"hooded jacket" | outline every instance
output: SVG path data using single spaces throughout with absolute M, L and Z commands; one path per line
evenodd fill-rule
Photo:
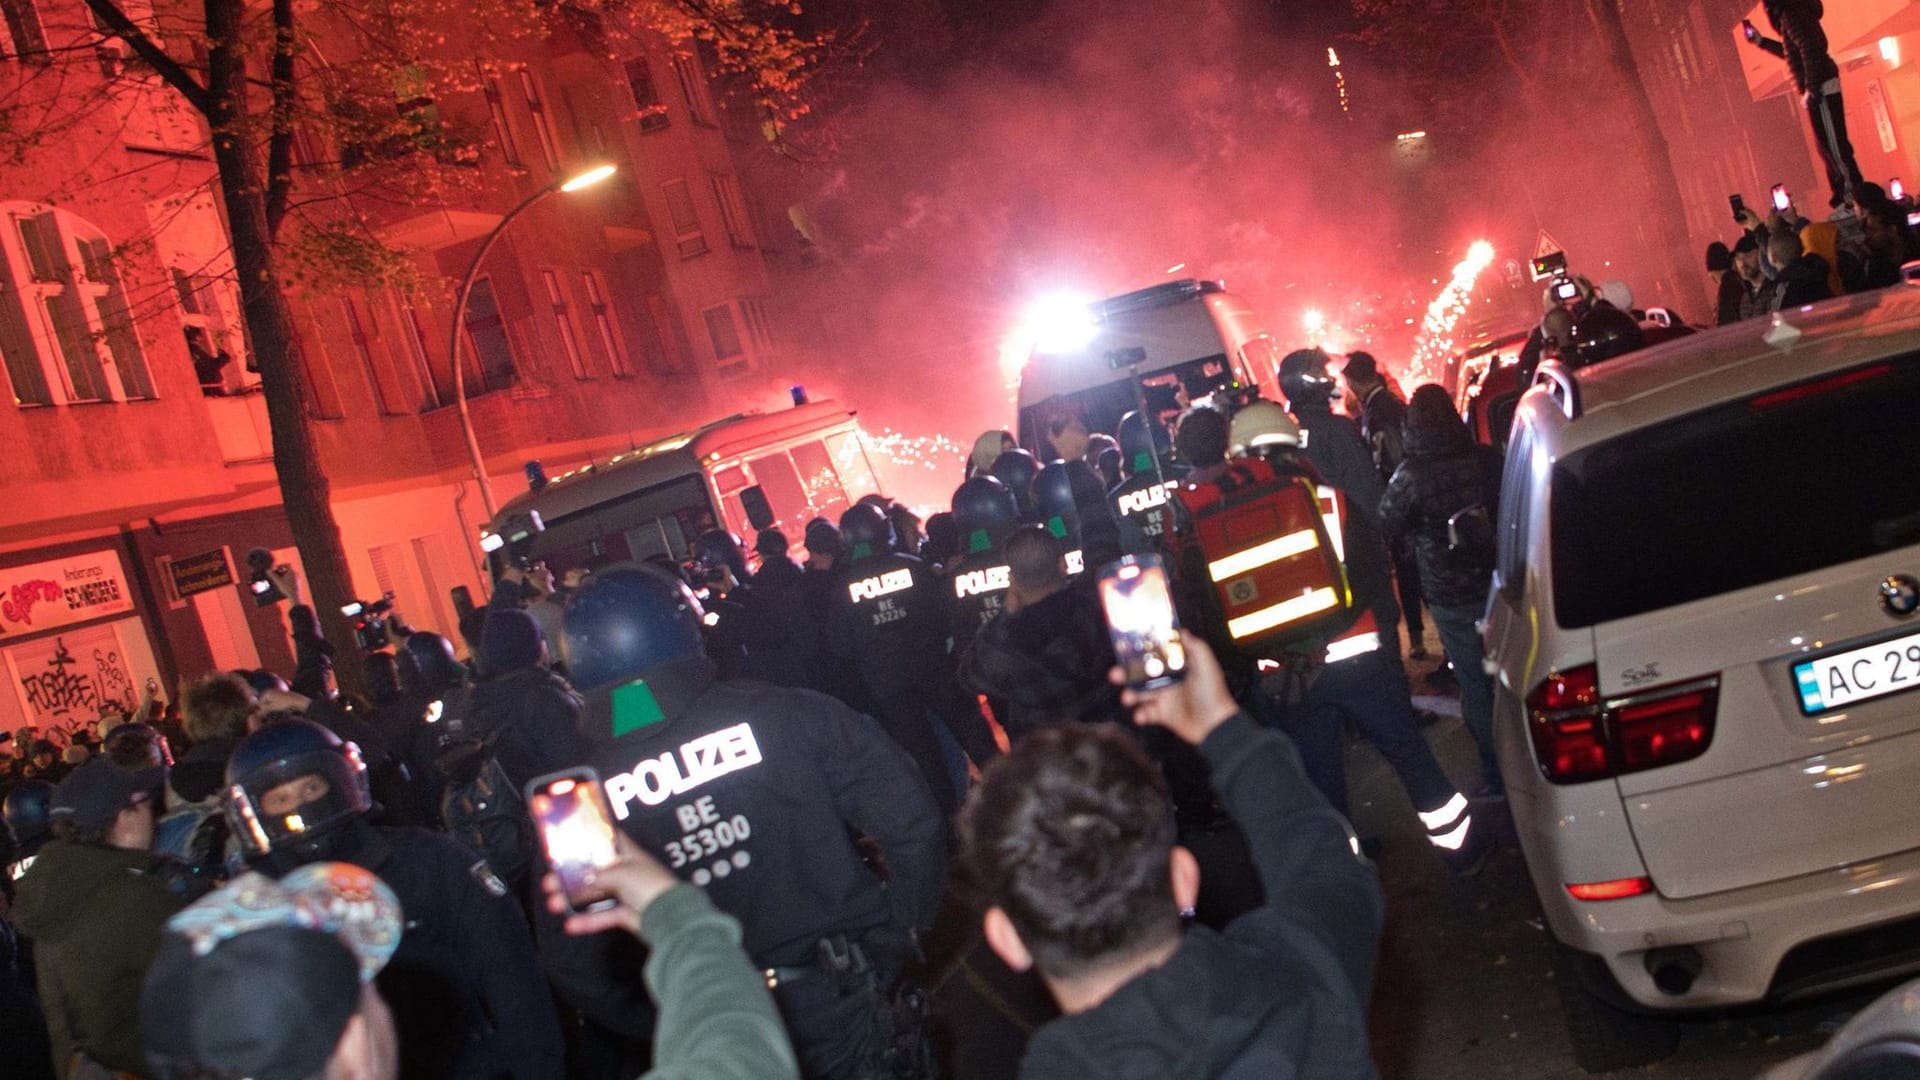
M 1214 786 L 1244 832 L 1267 897 L 1261 907 L 1233 921 L 1223 933 L 1192 927 L 1168 962 L 1129 981 L 1092 1010 L 1052 1022 L 1035 1033 L 1021 1067 L 1021 1080 L 1070 1080 L 1180 1077 L 1192 1080 L 1369 1080 L 1378 1075 L 1369 1057 L 1366 1019 L 1383 905 L 1372 867 L 1355 855 L 1351 831 L 1306 779 L 1291 742 L 1239 715 L 1220 726 L 1198 749 L 1213 768 Z
M 1456 513 L 1477 505 L 1484 508 L 1489 519 L 1497 513 L 1501 464 L 1499 452 L 1475 443 L 1463 422 L 1451 416 L 1424 423 L 1422 414 L 1415 413 L 1405 429 L 1406 459 L 1390 479 L 1380 504 L 1380 520 L 1390 536 L 1411 536 L 1419 567 L 1424 598 L 1432 605 L 1449 607 L 1485 602 L 1493 566 L 1488 553 L 1450 547 L 1448 522 Z
M 1832 298 L 1834 294 L 1829 284 L 1831 271 L 1827 260 L 1820 255 L 1808 252 L 1780 269 L 1770 288 L 1771 311 L 1786 310 Z
M 1765 0 L 1764 7 L 1771 23 L 1781 37 L 1778 41 L 1760 36 L 1754 44 L 1786 60 L 1796 87 L 1803 93 L 1819 91 L 1828 81 L 1839 78 L 1839 68 L 1828 52 L 1828 41 L 1821 23 L 1824 12 L 1822 0 Z
M 158 877 L 164 860 L 152 853 L 54 840 L 41 850 L 32 868 L 19 881 L 14 923 L 34 942 L 38 986 L 56 1061 L 63 1070 L 77 1051 L 110 1069 L 151 1076 L 139 1039 L 138 1004 L 144 975 L 159 947 L 166 920 L 187 904 Z

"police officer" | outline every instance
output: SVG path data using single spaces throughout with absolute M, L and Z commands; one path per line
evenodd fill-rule
M 893 551 L 893 530 L 887 516 L 875 506 L 857 505 L 844 512 L 839 525 L 849 555 L 833 601 L 828 624 L 829 653 L 858 671 L 864 694 L 856 705 L 871 714 L 914 760 L 944 814 L 957 806 L 958 794 L 935 724 L 944 722 L 958 695 L 950 680 L 947 647 L 950 608 L 944 590 L 918 558 Z
M 955 655 L 963 652 L 980 630 L 1003 610 L 1010 578 L 1001 547 L 1020 522 L 1019 508 L 1012 492 L 993 476 L 980 475 L 967 480 L 954 493 L 952 500 L 953 515 L 960 535 L 962 555 L 949 566 L 948 575 L 953 597 L 952 644 Z
M 225 807 L 230 829 L 250 867 L 276 878 L 308 862 L 349 861 L 377 874 L 399 897 L 407 922 L 397 953 L 378 978 L 382 995 L 391 1005 L 401 1045 L 400 1076 L 438 1078 L 559 1077 L 566 1055 L 552 1000 L 542 980 L 524 915 L 482 858 L 450 837 L 417 829 L 375 827 L 366 820 L 373 806 L 366 771 L 357 747 L 310 720 L 292 718 L 270 723 L 241 741 L 228 764 Z
M 11 832 L 14 846 L 13 857 L 5 871 L 9 880 L 15 880 L 30 867 L 40 848 L 51 838 L 49 811 L 54 785 L 44 780 L 25 780 L 18 783 L 7 792 L 2 810 L 6 826 Z
M 1110 492 L 1109 499 L 1118 527 L 1121 550 L 1128 555 L 1157 554 L 1171 560 L 1182 508 L 1174 494 L 1189 470 L 1172 460 L 1170 435 L 1164 426 L 1136 411 L 1125 414 L 1118 425 L 1121 470 L 1126 478 Z
M 844 1078 L 922 1075 L 902 1066 L 918 1037 L 888 997 L 911 948 L 911 932 L 930 923 L 943 887 L 942 821 L 924 784 L 902 750 L 873 722 L 830 697 L 809 691 L 718 680 L 701 647 L 701 609 L 681 584 L 646 567 L 616 567 L 595 575 L 569 605 L 564 631 L 578 684 L 589 693 L 585 724 L 595 744 L 590 760 L 601 776 L 619 828 L 742 923 L 742 945 L 772 985 L 806 1076 Z M 651 1011 L 640 972 L 614 935 L 567 939 L 550 920 L 540 922 L 543 946 L 554 981 L 591 1019 L 617 1033 L 651 1038 Z M 856 831 L 877 844 L 884 858 L 884 872 L 867 865 L 849 835 Z
M 1328 356 L 1316 348 L 1288 353 L 1279 366 L 1279 381 L 1299 431 L 1299 448 L 1339 496 L 1343 510 L 1338 519 L 1347 574 L 1355 604 L 1348 618 L 1326 631 L 1325 650 L 1310 659 L 1319 666 L 1300 701 L 1279 701 L 1282 723 L 1298 743 L 1307 772 L 1337 811 L 1348 813 L 1344 734 L 1349 721 L 1381 751 L 1401 780 L 1434 847 L 1457 873 L 1477 873 L 1491 848 L 1481 830 L 1473 828 L 1468 799 L 1449 781 L 1417 727 L 1406 676 L 1394 649 L 1385 646 L 1381 632 L 1395 629 L 1399 612 L 1393 598 L 1385 545 L 1377 515 L 1382 490 L 1373 459 L 1354 422 L 1330 412 L 1334 381 L 1327 371 Z M 1249 428 L 1244 442 L 1285 441 L 1281 432 L 1271 432 L 1267 441 Z
M 1021 448 L 1016 447 L 1005 451 L 995 459 L 991 469 L 991 475 L 1002 482 L 1013 494 L 1020 510 L 1022 523 L 1035 523 L 1037 519 L 1032 487 L 1035 478 L 1041 467 L 1033 454 Z
M 1034 480 L 1035 507 L 1043 525 L 1066 545 L 1069 574 L 1076 575 L 1112 562 L 1122 554 L 1117 526 L 1098 476 L 1086 462 L 1077 458 L 1053 462 L 1044 467 Z

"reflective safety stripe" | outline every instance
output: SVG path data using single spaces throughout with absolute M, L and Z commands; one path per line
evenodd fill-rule
M 1229 636 L 1238 640 L 1340 605 L 1339 597 L 1333 589 L 1323 587 L 1229 621 L 1228 626 Z
M 1457 821 L 1470 807 L 1469 801 L 1462 793 L 1457 792 L 1440 808 L 1429 811 L 1419 811 L 1418 815 L 1424 827 L 1430 831 L 1446 827 Z
M 1080 575 L 1085 569 L 1084 553 L 1077 549 L 1066 553 L 1064 560 L 1068 576 Z
M 1216 582 L 1225 581 L 1258 568 L 1313 549 L 1318 545 L 1318 538 L 1313 530 L 1305 529 L 1244 549 L 1211 562 L 1208 567 L 1211 578 Z
M 1456 827 L 1444 833 L 1430 835 L 1429 840 L 1436 847 L 1450 851 L 1459 851 L 1465 845 L 1471 826 L 1471 817 L 1469 816 L 1460 821 Z
M 1337 558 L 1344 562 L 1344 540 L 1341 521 L 1342 517 L 1341 496 L 1337 489 L 1324 485 L 1317 488 L 1317 493 L 1322 506 L 1322 517 L 1329 536 L 1330 542 Z M 1303 431 L 1302 446 L 1305 447 L 1305 432 Z
M 1377 630 L 1334 641 L 1328 644 L 1326 651 L 1326 663 L 1335 663 L 1378 650 L 1381 646 L 1380 636 Z

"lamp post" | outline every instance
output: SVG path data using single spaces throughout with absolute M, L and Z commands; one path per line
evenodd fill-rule
M 464 371 L 460 353 L 465 309 L 482 264 L 501 235 L 517 217 L 556 192 L 572 193 L 597 184 L 616 173 L 616 165 L 601 164 L 573 176 L 561 179 L 536 191 L 508 212 L 487 235 L 467 268 L 456 294 L 449 334 L 449 355 L 453 369 L 454 392 L 459 419 L 484 509 L 489 523 L 496 516 L 498 508 L 492 493 L 481 451 L 473 424 L 465 390 Z

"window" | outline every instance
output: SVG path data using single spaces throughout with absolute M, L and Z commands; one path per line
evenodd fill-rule
M 305 338 L 306 344 L 300 351 L 300 366 L 306 379 L 309 414 L 316 419 L 340 419 L 345 415 L 334 369 L 327 346 L 328 338 L 323 332 L 318 319 L 309 315 L 308 333 Z
M 1920 355 L 1908 354 L 1821 376 L 1647 427 L 1566 455 L 1552 464 L 1549 511 L 1556 618 L 1564 628 L 1586 627 L 1815 572 L 1844 563 L 1879 559 L 1920 539 L 1920 425 L 1914 424 L 1911 405 L 1920 391 Z
M 469 294 L 463 322 L 467 346 L 472 355 L 471 363 L 477 364 L 479 378 L 468 385 L 468 394 L 478 394 L 505 388 L 513 383 L 517 368 L 514 351 L 508 336 L 505 323 L 499 311 L 490 278 L 482 277 L 476 281 Z
M 688 367 L 687 353 L 690 349 L 683 326 L 678 320 L 675 312 L 660 295 L 649 295 L 640 314 L 643 331 L 642 343 L 654 371 L 664 374 L 672 374 L 684 371 Z
M 574 376 L 578 379 L 585 380 L 591 377 L 585 356 L 567 306 L 563 284 L 558 273 L 552 270 L 542 269 L 540 273 L 555 322 L 562 347 Z
M 703 310 L 702 314 L 716 359 L 718 369 L 723 370 L 745 367 L 747 358 L 730 305 L 723 304 Z
M 630 377 L 633 372 L 615 327 L 605 290 L 597 272 L 593 271 L 581 271 L 581 279 L 584 290 L 588 298 L 590 313 L 610 369 L 616 377 Z
M 535 134 L 548 168 L 555 171 L 560 170 L 561 160 L 558 146 L 553 133 L 542 94 L 536 77 L 530 70 L 522 69 L 518 75 Z
M 766 313 L 764 302 L 758 299 L 741 299 L 740 304 L 742 316 L 747 328 L 748 341 L 756 351 L 765 352 L 771 350 L 773 342 L 770 321 Z
M 400 384 L 398 375 L 384 351 L 374 348 L 373 339 L 377 334 L 377 324 L 363 317 L 360 307 L 351 296 L 341 296 L 341 305 L 349 340 L 368 376 L 377 408 L 382 415 L 402 415 L 406 413 L 406 393 Z
M 747 215 L 734 179 L 731 175 L 716 172 L 709 174 L 710 184 L 730 242 L 737 248 L 752 248 L 754 243 Z
M 804 490 L 806 503 L 811 514 L 825 515 L 837 520 L 838 513 L 846 508 L 849 504 L 831 457 L 823 442 L 816 440 L 792 447 L 791 456 Z
M 395 291 L 390 295 L 401 329 L 400 337 L 422 390 L 421 412 L 429 411 L 438 407 L 451 396 L 451 388 L 441 386 L 441 377 L 432 364 L 432 351 L 428 344 L 426 328 L 413 304 Z
M 484 87 L 484 95 L 496 141 L 506 164 L 513 167 L 520 167 L 522 163 L 518 148 L 512 137 L 500 84 L 498 78 L 487 78 Z
M 710 249 L 705 239 L 697 210 L 686 180 L 672 180 L 663 185 L 678 252 L 683 260 L 706 254 Z
M 153 398 L 155 389 L 125 291 L 115 267 L 111 245 L 100 231 L 71 213 L 17 203 L 9 216 L 12 227 L 0 239 L 4 251 L 6 300 L 0 303 L 0 350 L 5 352 L 16 401 L 26 405 Z
M 671 62 L 691 119 L 696 124 L 712 126 L 712 109 L 706 86 L 695 60 L 690 54 L 679 53 L 673 56 Z
M 1531 512 L 1534 431 L 1529 427 L 1517 427 L 1507 450 L 1497 534 L 1498 549 L 1496 559 L 1501 591 L 1517 599 L 1523 595 L 1528 561 L 1528 518 Z
M 651 132 L 666 129 L 670 123 L 664 103 L 660 98 L 652 77 L 650 63 L 644 55 L 625 62 L 625 71 L 628 83 L 637 111 L 639 127 L 642 132 Z
M 0 15 L 4 16 L 7 31 L 13 47 L 11 52 L 24 62 L 44 65 L 50 62 L 51 57 L 37 7 L 37 0 L 0 0 Z

